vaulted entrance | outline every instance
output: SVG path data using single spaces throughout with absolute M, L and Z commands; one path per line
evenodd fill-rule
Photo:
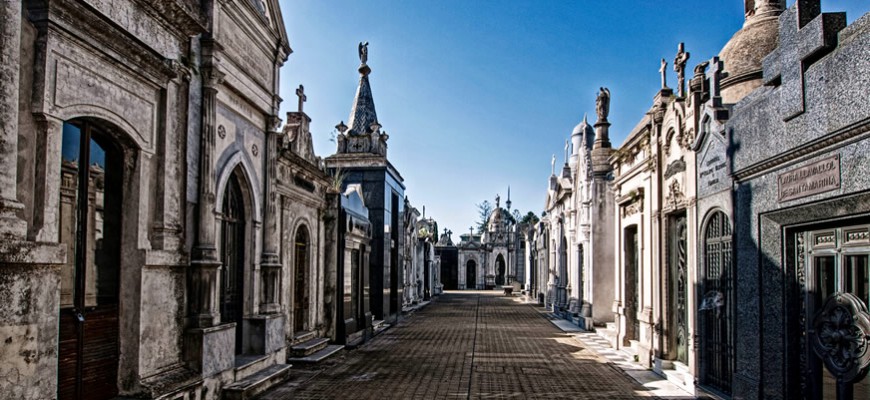
M 466 289 L 476 289 L 476 279 L 477 273 L 476 275 L 477 263 L 473 260 L 468 260 L 466 266 Z
M 122 150 L 110 136 L 108 129 L 89 120 L 75 120 L 63 124 L 61 179 L 61 194 L 59 222 L 61 243 L 67 245 L 67 263 L 61 269 L 58 371 L 58 399 L 110 399 L 118 395 L 119 331 L 119 289 L 120 285 L 123 160 Z
M 245 257 L 246 214 L 242 188 L 240 182 L 240 172 L 236 171 L 231 176 L 226 185 L 220 218 L 221 222 L 221 261 L 220 310 L 222 323 L 236 323 L 235 354 L 241 354 L 243 349 L 243 332 Z
M 300 226 L 296 234 L 294 251 L 295 255 L 294 270 L 294 299 L 293 304 L 294 332 L 300 332 L 305 331 L 307 327 L 306 325 L 309 309 L 309 281 L 308 277 L 309 263 L 309 237 L 307 228 L 304 226 Z
M 733 297 L 732 234 L 731 224 L 726 214 L 717 210 L 709 219 L 703 231 L 703 262 L 700 292 L 702 297 L 699 308 L 700 354 L 701 384 L 727 394 L 731 393 L 732 374 L 734 370 L 733 321 Z

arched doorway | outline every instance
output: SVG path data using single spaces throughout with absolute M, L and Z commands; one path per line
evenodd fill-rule
M 294 332 L 305 332 L 309 306 L 308 274 L 309 266 L 309 237 L 307 228 L 303 225 L 298 228 L 295 239 L 294 252 L 295 256 L 294 265 L 294 300 L 293 304 Z
M 496 259 L 496 274 L 495 283 L 498 287 L 505 284 L 505 279 L 506 265 L 504 257 L 502 254 L 499 254 Z
M 731 224 L 726 214 L 717 210 L 710 217 L 703 231 L 704 239 L 703 247 L 704 251 L 700 293 L 702 296 L 699 315 L 701 376 L 702 384 L 727 394 L 731 394 L 731 384 L 734 365 L 733 332 L 733 313 L 731 300 L 733 295 L 732 236 Z
M 476 289 L 477 286 L 476 281 L 477 283 L 476 276 L 477 276 L 476 272 L 477 266 L 475 260 L 468 260 L 466 266 L 466 289 Z
M 108 128 L 90 120 L 75 120 L 64 123 L 62 137 L 61 192 L 59 223 L 60 243 L 67 245 L 67 263 L 61 269 L 60 298 L 58 374 L 58 399 L 113 399 L 118 393 L 119 333 L 119 312 L 123 175 L 123 149 L 111 136 Z
M 243 348 L 244 284 L 246 252 L 245 244 L 246 226 L 247 221 L 243 193 L 241 183 L 241 173 L 238 169 L 229 177 L 223 197 L 221 217 L 221 259 L 222 263 L 221 274 L 220 301 L 221 323 L 236 323 L 235 354 L 242 354 Z

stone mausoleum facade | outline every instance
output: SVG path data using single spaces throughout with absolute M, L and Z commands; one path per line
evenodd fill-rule
M 372 188 L 338 180 L 314 153 L 302 85 L 296 91 L 298 105 L 281 124 L 278 70 L 292 53 L 277 0 L 88 2 L 75 0 L 6 1 L 0 6 L 2 66 L 0 124 L 0 295 L 9 305 L 0 315 L 0 333 L 3 337 L 0 399 L 110 399 L 120 397 L 187 400 L 249 398 L 288 376 L 290 363 L 302 357 L 323 358 L 348 345 L 356 345 L 373 336 L 372 314 L 393 303 L 369 292 L 369 260 L 396 259 L 402 240 L 383 236 L 384 204 L 365 198 Z M 380 260 L 378 276 L 390 286 L 389 264 Z M 401 189 L 401 177 L 395 172 L 394 186 Z

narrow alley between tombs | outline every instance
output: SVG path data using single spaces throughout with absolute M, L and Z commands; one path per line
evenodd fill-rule
M 621 399 L 652 396 L 646 389 L 569 333 L 565 333 L 549 322 L 545 309 L 520 302 L 518 297 L 507 297 L 493 291 L 446 292 L 430 304 L 356 350 L 351 350 L 324 365 L 310 366 L 294 366 L 289 380 L 263 395 L 262 399 L 327 399 L 336 398 L 373 399 L 515 398 L 596 398 Z

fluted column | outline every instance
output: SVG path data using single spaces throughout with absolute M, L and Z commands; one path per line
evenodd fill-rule
M 0 52 L 0 238 L 25 239 L 28 224 L 17 215 L 25 207 L 17 200 L 18 124 L 19 80 L 20 58 L 20 43 L 22 4 L 20 0 L 6 0 L 0 4 Z
M 221 264 L 217 254 L 215 237 L 216 233 L 215 207 L 216 195 L 215 169 L 216 113 L 218 88 L 225 75 L 213 67 L 207 67 L 202 70 L 202 122 L 200 143 L 198 223 L 197 228 L 197 239 L 193 253 L 192 270 L 190 274 L 190 313 L 194 324 L 200 327 L 213 326 L 219 322 L 218 297 L 218 271 Z
M 263 247 L 261 263 L 262 294 L 260 308 L 260 312 L 267 314 L 280 312 L 280 302 L 279 289 L 281 285 L 281 276 L 282 266 L 280 261 L 278 244 L 279 240 L 278 224 L 279 214 L 278 209 L 279 195 L 276 190 L 277 184 L 277 174 L 278 142 L 281 134 L 278 129 L 281 121 L 276 115 L 269 118 L 266 143 L 265 194 L 266 199 L 264 221 Z

